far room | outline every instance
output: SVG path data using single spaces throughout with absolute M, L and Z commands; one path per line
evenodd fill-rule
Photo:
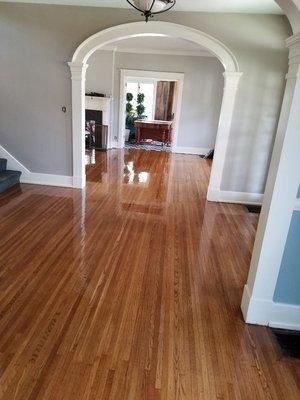
M 169 37 L 144 36 L 115 41 L 94 52 L 87 61 L 85 96 L 85 137 L 87 169 L 109 158 L 109 154 L 103 154 L 114 148 L 125 149 L 127 155 L 133 155 L 132 150 L 185 154 L 206 158 L 213 158 L 221 107 L 224 83 L 224 68 L 218 59 L 206 49 L 195 43 L 186 40 Z M 205 164 L 208 176 L 210 174 L 211 160 Z

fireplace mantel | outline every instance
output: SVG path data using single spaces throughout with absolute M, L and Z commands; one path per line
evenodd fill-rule
M 102 111 L 102 120 L 103 125 L 108 125 L 106 126 L 110 127 L 110 123 L 111 113 L 110 113 L 112 97 L 95 97 L 86 95 L 85 98 L 85 109 L 92 110 L 97 110 Z
M 95 97 L 86 95 L 85 98 L 85 109 L 88 110 L 97 110 L 102 111 L 102 124 L 108 126 L 108 148 L 111 148 L 112 139 L 110 138 L 112 137 L 111 130 L 111 109 L 112 97 Z

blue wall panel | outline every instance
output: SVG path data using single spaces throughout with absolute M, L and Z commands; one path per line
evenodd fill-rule
M 281 266 L 274 295 L 274 301 L 291 304 L 300 305 L 300 212 L 295 211 L 293 215 L 286 244 Z

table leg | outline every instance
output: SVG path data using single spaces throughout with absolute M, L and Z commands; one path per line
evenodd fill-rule
M 164 147 L 166 139 L 166 132 L 167 131 L 163 130 L 162 141 L 162 147 Z
M 137 144 L 140 144 L 140 138 L 141 134 L 139 126 L 137 129 L 137 141 L 136 139 Z

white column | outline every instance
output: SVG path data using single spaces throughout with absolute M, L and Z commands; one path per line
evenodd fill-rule
M 240 79 L 242 72 L 224 72 L 224 88 L 217 135 L 216 140 L 213 163 L 211 173 L 207 196 L 208 201 L 219 201 L 219 194 L 221 187 L 221 182 L 225 161 L 227 148 L 230 132 L 236 96 Z
M 264 201 L 260 218 L 249 272 L 248 281 L 245 287 L 242 302 L 242 310 L 246 322 L 264 325 L 269 325 L 274 317 L 274 307 L 273 298 L 294 207 L 300 180 L 300 34 L 293 36 L 286 41 L 289 48 L 289 70 L 287 76 L 287 81 L 278 128 L 264 196 Z
M 88 65 L 83 63 L 70 62 L 68 64 L 71 70 L 72 88 L 72 134 L 73 168 L 73 188 L 84 188 L 86 183 L 85 170 L 85 78 Z

